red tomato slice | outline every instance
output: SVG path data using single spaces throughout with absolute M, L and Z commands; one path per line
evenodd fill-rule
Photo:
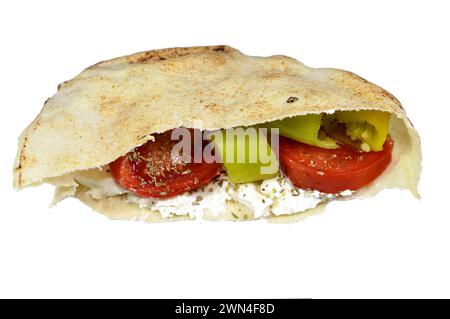
M 326 193 L 337 193 L 346 190 L 356 190 L 368 184 L 377 178 L 387 167 L 391 160 L 393 142 L 389 137 L 383 146 L 383 150 L 378 152 L 356 152 L 343 146 L 336 149 L 325 149 L 305 144 L 280 136 L 279 151 L 280 164 L 284 173 L 297 188 L 317 190 Z
M 170 197 L 192 190 L 207 183 L 212 179 L 219 174 L 222 167 L 221 163 L 205 163 L 207 162 L 194 163 L 191 158 L 191 163 L 184 163 L 180 161 L 180 157 L 172 157 L 171 152 L 173 147 L 178 141 L 171 140 L 171 130 L 163 133 L 155 135 L 155 141 L 150 141 L 114 161 L 110 165 L 112 175 L 118 184 L 142 197 L 157 197 L 161 198 Z M 192 158 L 194 153 L 192 149 Z

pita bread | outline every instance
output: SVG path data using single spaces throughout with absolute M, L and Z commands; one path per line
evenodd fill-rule
M 152 134 L 179 127 L 186 127 L 211 130 L 241 126 L 247 126 L 292 116 L 341 110 L 378 110 L 393 113 L 392 132 L 396 145 L 393 160 L 387 171 L 368 187 L 358 193 L 369 196 L 384 188 L 396 187 L 409 189 L 416 196 L 421 167 L 421 153 L 419 137 L 399 101 L 387 91 L 348 71 L 326 68 L 311 68 L 294 59 L 284 56 L 258 57 L 248 56 L 228 46 L 208 46 L 204 47 L 174 48 L 142 52 L 98 63 L 86 69 L 73 79 L 59 85 L 57 93 L 46 101 L 41 112 L 20 136 L 18 150 L 14 167 L 14 187 L 18 189 L 46 182 L 55 184 L 58 188 L 55 199 L 75 194 L 89 205 L 101 210 L 112 210 L 99 201 L 92 203 L 83 196 L 83 191 L 73 179 L 72 173 L 103 166 L 152 138 Z M 132 208 L 122 207 L 123 212 L 130 211 L 130 216 L 136 216 Z

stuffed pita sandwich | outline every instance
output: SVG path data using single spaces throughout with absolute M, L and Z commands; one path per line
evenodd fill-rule
M 59 85 L 57 93 L 46 101 L 41 112 L 20 136 L 14 171 L 14 185 L 16 189 L 47 183 L 56 185 L 53 203 L 71 195 L 112 219 L 133 219 L 151 222 L 187 219 L 226 220 L 244 220 L 259 219 L 282 220 L 305 215 L 330 201 L 358 197 L 369 197 L 386 188 L 409 189 L 416 197 L 421 168 L 421 153 L 419 136 L 398 100 L 385 90 L 348 71 L 326 68 L 311 68 L 294 59 L 284 56 L 258 57 L 248 56 L 228 46 L 207 46 L 146 51 L 98 63 L 86 69 L 74 78 Z

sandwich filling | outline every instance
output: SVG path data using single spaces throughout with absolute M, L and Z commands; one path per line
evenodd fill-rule
M 152 135 L 154 138 L 112 162 L 102 177 L 94 181 L 79 176 L 75 179 L 81 184 L 90 188 L 89 194 L 96 199 L 123 194 L 128 201 L 150 210 L 160 212 L 162 217 L 181 215 L 200 218 L 207 214 L 223 211 L 229 201 L 248 207 L 255 218 L 272 214 L 277 215 L 297 213 L 313 208 L 322 202 L 349 195 L 374 181 L 390 165 L 394 143 L 389 134 L 390 113 L 376 111 L 339 111 L 332 114 L 313 114 L 294 117 L 262 124 L 248 128 L 231 129 L 208 132 L 184 128 L 187 137 L 174 130 Z M 185 144 L 180 144 L 183 136 Z M 247 133 L 252 129 L 254 134 Z

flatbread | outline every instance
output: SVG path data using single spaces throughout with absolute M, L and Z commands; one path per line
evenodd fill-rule
M 418 196 L 417 187 L 420 174 L 421 151 L 419 137 L 399 101 L 387 91 L 348 71 L 326 68 L 311 68 L 294 59 L 284 56 L 258 57 L 248 56 L 228 46 L 208 46 L 204 47 L 174 48 L 142 52 L 98 63 L 86 69 L 73 79 L 59 85 L 57 93 L 46 101 L 41 112 L 20 136 L 18 151 L 14 167 L 14 187 L 18 189 L 31 185 L 48 182 L 58 185 L 63 197 L 76 193 L 77 185 L 70 176 L 73 172 L 103 166 L 150 139 L 152 134 L 179 127 L 185 127 L 211 130 L 251 125 L 298 115 L 345 110 L 376 110 L 389 112 L 394 115 L 393 130 L 397 132 L 396 147 L 402 153 L 396 155 L 389 169 L 397 180 L 386 182 L 387 187 L 407 188 Z

